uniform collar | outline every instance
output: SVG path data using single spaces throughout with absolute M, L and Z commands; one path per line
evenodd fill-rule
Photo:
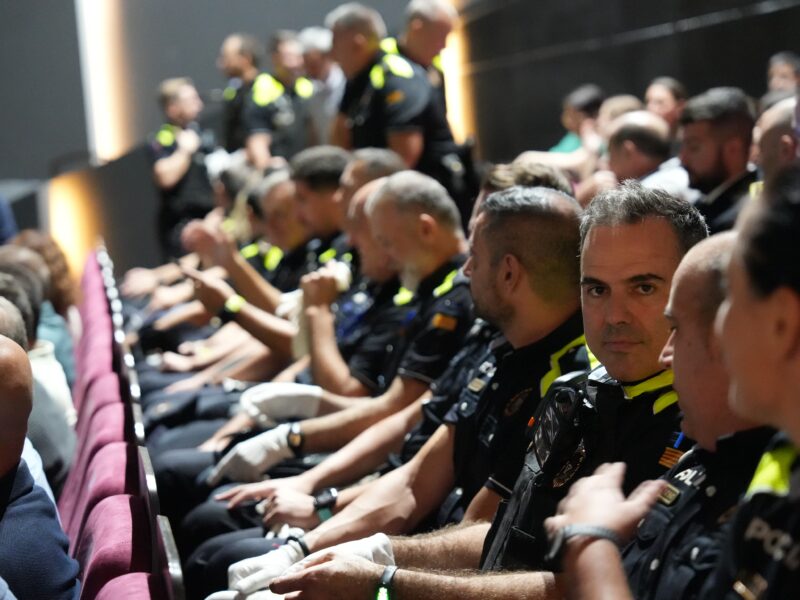
M 427 297 L 435 293 L 435 290 L 445 283 L 445 280 L 452 275 L 454 281 L 458 271 L 465 262 L 465 255 L 459 254 L 449 259 L 428 276 L 421 281 L 416 292 L 416 297 Z
M 657 414 L 677 402 L 678 398 L 677 394 L 672 388 L 674 375 L 671 369 L 661 371 L 641 381 L 624 384 L 611 377 L 602 365 L 592 371 L 588 379 L 596 388 L 618 389 L 625 400 L 633 400 L 644 399 L 653 402 L 653 414 Z

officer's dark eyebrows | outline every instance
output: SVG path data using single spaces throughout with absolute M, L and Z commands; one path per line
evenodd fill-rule
M 643 274 L 638 274 L 626 279 L 625 282 L 631 284 L 644 283 L 648 283 L 656 281 L 666 283 L 666 279 L 659 275 L 651 273 L 647 273 Z M 607 283 L 599 279 L 588 276 L 581 276 L 581 286 L 592 285 L 600 285 L 607 286 Z

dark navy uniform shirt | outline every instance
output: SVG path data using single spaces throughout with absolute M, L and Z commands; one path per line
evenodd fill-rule
M 638 600 L 666 600 L 700 598 L 700 590 L 717 562 L 724 547 L 725 524 L 729 522 L 751 479 L 756 466 L 774 430 L 767 428 L 758 428 L 740 432 L 720 439 L 714 453 L 697 447 L 686 453 L 678 463 L 663 476 L 668 485 L 650 512 L 638 526 L 636 536 L 623 553 L 623 561 L 633 596 Z
M 781 600 L 800 598 L 800 462 L 797 449 L 785 433 L 777 433 L 757 466 L 744 500 L 731 523 L 728 535 L 723 542 L 722 555 L 713 574 L 708 579 L 701 593 L 703 598 L 730 600 L 734 599 Z
M 554 385 L 532 421 L 528 433 L 531 442 L 510 500 L 499 507 L 486 541 L 481 565 L 484 570 L 549 568 L 543 563 L 549 545 L 543 525 L 544 519 L 555 514 L 558 503 L 567 493 L 571 484 L 579 478 L 591 474 L 601 463 L 619 461 L 627 463 L 624 491 L 628 495 L 641 481 L 657 478 L 674 465 L 688 447 L 679 431 L 679 413 L 676 394 L 672 389 L 672 371 L 665 371 L 635 385 L 623 385 L 610 377 L 602 366 L 590 373 L 588 380 L 569 387 L 577 392 L 566 394 L 559 385 Z M 561 421 L 558 415 L 570 415 Z

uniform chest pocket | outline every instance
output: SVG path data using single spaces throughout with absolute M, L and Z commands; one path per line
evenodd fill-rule
M 479 431 L 478 437 L 481 444 L 487 451 L 491 446 L 496 434 L 498 421 L 494 415 L 489 415 L 481 424 Z
M 658 537 L 663 534 L 669 523 L 671 514 L 666 508 L 660 505 L 656 505 L 645 518 L 640 525 L 637 531 L 637 543 L 643 547 L 649 547 L 654 541 Z

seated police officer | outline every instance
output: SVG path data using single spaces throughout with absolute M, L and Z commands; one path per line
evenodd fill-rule
M 674 330 L 662 353 L 662 362 L 675 370 L 675 386 L 683 414 L 682 431 L 697 442 L 697 446 L 660 480 L 664 485 L 643 484 L 627 500 L 620 490 L 624 469 L 624 464 L 605 465 L 573 487 L 558 516 L 546 522 L 568 577 L 570 594 L 578 597 L 693 598 L 697 596 L 723 550 L 723 528 L 747 488 L 759 458 L 774 431 L 738 416 L 727 406 L 729 378 L 723 365 L 721 344 L 714 334 L 713 322 L 724 295 L 721 284 L 728 257 L 735 242 L 735 233 L 717 235 L 695 246 L 682 260 L 675 276 L 666 313 Z M 633 535 L 632 542 L 622 549 L 601 535 L 609 533 L 624 542 Z M 603 527 L 595 538 L 586 527 Z
M 798 447 L 800 443 L 800 412 L 796 392 L 800 376 L 800 363 L 797 359 L 798 312 L 800 307 L 797 236 L 800 229 L 800 168 L 794 166 L 780 174 L 765 188 L 763 196 L 749 209 L 745 210 L 737 226 L 740 236 L 727 270 L 727 297 L 720 309 L 717 321 L 725 361 L 732 378 L 730 402 L 733 409 L 747 418 L 768 423 L 783 430 L 773 440 L 758 465 L 744 501 L 733 520 L 717 570 L 708 580 L 704 593 L 710 598 L 746 598 L 773 599 L 794 597 L 800 587 L 800 501 Z
M 587 344 L 604 366 L 592 372 L 587 386 L 554 387 L 532 421 L 531 446 L 509 502 L 498 511 L 490 532 L 488 524 L 471 524 L 415 538 L 368 538 L 343 549 L 343 553 L 366 556 L 379 548 L 400 567 L 459 569 L 480 567 L 484 570 L 543 569 L 548 546 L 542 525 L 574 481 L 611 455 L 629 464 L 628 488 L 673 466 L 681 454 L 678 429 L 678 412 L 671 371 L 660 368 L 658 357 L 670 331 L 663 313 L 672 276 L 683 254 L 706 234 L 705 223 L 693 207 L 662 192 L 647 190 L 631 182 L 597 197 L 583 215 L 581 257 L 583 313 Z M 547 573 L 503 573 L 495 576 L 449 577 L 402 569 L 394 579 L 395 595 L 418 598 L 445 593 L 461 597 L 512 596 L 524 588 L 531 595 L 553 593 L 555 582 Z M 328 590 L 342 580 L 326 576 L 339 571 L 347 574 L 349 589 L 373 589 L 381 576 L 381 567 L 353 560 L 323 564 L 306 570 L 274 586 L 281 593 L 318 583 Z M 578 418 L 559 421 L 555 408 Z M 578 423 L 576 431 L 567 424 Z
M 515 187 L 489 196 L 480 208 L 471 239 L 471 256 L 465 268 L 478 315 L 499 327 L 505 338 L 486 349 L 475 373 L 442 424 L 410 462 L 363 489 L 353 488 L 343 491 L 335 503 L 336 515 L 305 535 L 304 542 L 308 550 L 319 549 L 360 534 L 375 533 L 389 527 L 399 532 L 460 521 L 469 505 L 468 518 L 490 519 L 501 499 L 509 493 L 523 460 L 527 441 L 523 431 L 544 394 L 559 374 L 587 367 L 579 308 L 577 247 L 580 207 L 574 199 L 552 189 Z M 247 593 L 259 588 L 284 567 L 302 557 L 291 543 L 279 551 L 232 566 L 232 582 Z

